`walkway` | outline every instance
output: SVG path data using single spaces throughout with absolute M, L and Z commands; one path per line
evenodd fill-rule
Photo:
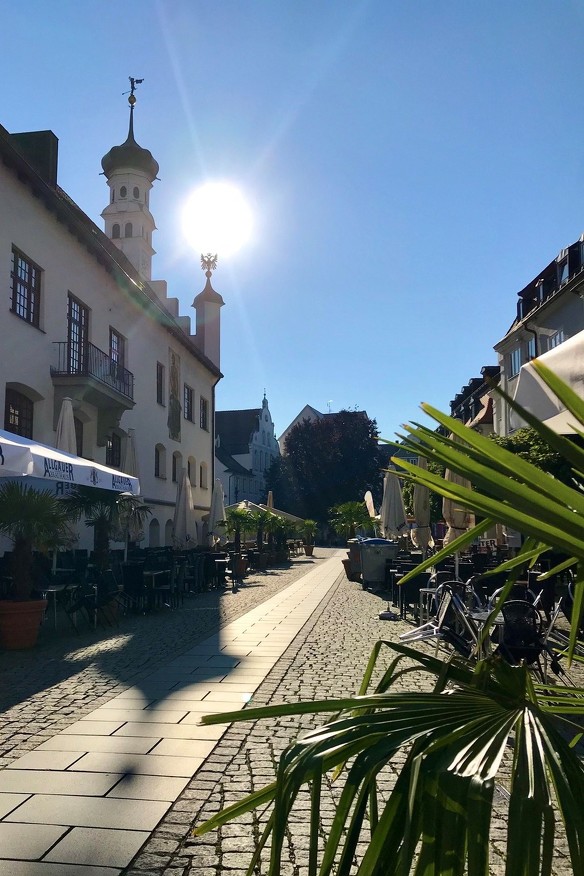
M 192 779 L 228 728 L 197 726 L 201 714 L 243 707 L 295 638 L 339 576 L 339 557 L 326 561 L 277 594 L 133 686 L 126 689 L 11 763 L 0 774 L 0 876 L 59 876 L 69 873 L 81 876 L 113 876 L 124 870 Z

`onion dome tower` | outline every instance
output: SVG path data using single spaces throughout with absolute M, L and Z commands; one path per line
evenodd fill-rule
M 143 80 L 130 77 L 131 90 L 128 99 L 130 108 L 129 129 L 126 141 L 121 145 L 112 147 L 102 160 L 101 164 L 110 189 L 110 202 L 101 214 L 104 220 L 106 234 L 126 256 L 145 280 L 150 281 L 152 256 L 156 253 L 152 247 L 152 234 L 156 227 L 149 209 L 149 195 L 152 184 L 157 177 L 159 166 L 150 151 L 139 146 L 134 137 L 133 114 L 136 101 L 134 90 Z

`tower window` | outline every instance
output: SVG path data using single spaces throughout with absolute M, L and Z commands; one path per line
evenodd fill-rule
M 136 185 L 133 189 L 133 196 L 135 199 L 139 199 L 140 195 L 140 192 L 138 187 Z
M 123 200 L 124 199 L 127 197 L 127 190 L 126 186 L 121 186 L 120 191 L 120 196 Z
M 125 224 L 125 237 L 130 239 L 133 235 L 133 229 L 132 224 L 133 223 L 129 222 Z
M 120 225 L 117 223 L 113 225 L 112 230 L 112 239 L 116 239 L 120 238 Z

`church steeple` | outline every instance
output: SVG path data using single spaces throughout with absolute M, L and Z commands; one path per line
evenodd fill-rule
M 110 203 L 101 214 L 105 223 L 105 233 L 124 253 L 146 281 L 151 279 L 151 262 L 154 251 L 152 247 L 152 234 L 156 227 L 149 209 L 149 194 L 153 182 L 157 177 L 159 166 L 150 151 L 139 146 L 134 137 L 134 107 L 136 102 L 135 89 L 143 80 L 130 77 L 131 90 L 128 99 L 130 110 L 128 135 L 124 143 L 109 150 L 103 158 L 101 164 L 110 189 Z

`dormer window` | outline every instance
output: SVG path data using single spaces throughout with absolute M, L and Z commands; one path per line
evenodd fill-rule
M 125 199 L 127 196 L 127 190 L 126 186 L 121 186 L 120 191 L 120 198 Z
M 567 281 L 569 277 L 568 264 L 568 259 L 566 258 L 558 263 L 558 282 L 560 286 Z

